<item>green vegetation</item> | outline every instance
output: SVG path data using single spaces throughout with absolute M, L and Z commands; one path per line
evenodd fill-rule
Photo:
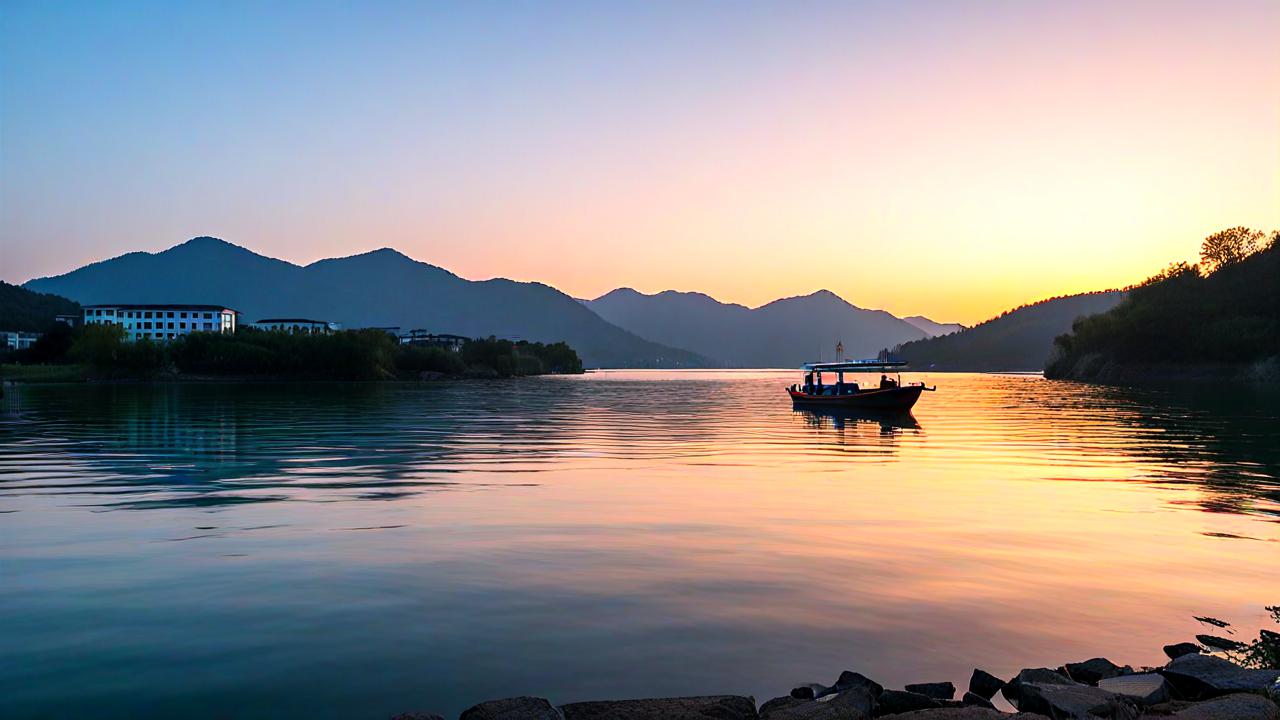
M 43 332 L 54 324 L 56 315 L 74 315 L 78 317 L 81 313 L 81 308 L 78 303 L 56 295 L 35 292 L 0 281 L 0 330 L 9 331 Z
M 358 330 L 316 335 L 298 335 L 241 328 L 234 334 L 194 333 L 161 345 L 148 340 L 128 341 L 121 327 L 110 325 L 91 325 L 73 329 L 63 326 L 45 335 L 31 349 L 10 354 L 10 359 L 20 365 L 6 366 L 4 376 L 10 379 L 144 379 L 162 377 L 219 377 L 332 380 L 414 379 L 438 376 L 502 377 L 556 373 L 581 373 L 583 365 L 574 350 L 563 343 L 546 344 L 489 339 L 467 341 L 460 352 L 438 347 L 405 346 L 381 330 Z M 36 371 L 36 367 L 65 369 Z
M 1036 371 L 1043 368 L 1051 353 L 1055 336 L 1069 330 L 1076 318 L 1107 311 L 1121 301 L 1124 293 L 1118 289 L 1070 296 L 1062 296 L 1015 308 L 971 328 L 946 335 L 905 343 L 894 349 L 894 354 L 911 362 L 913 368 L 920 370 L 969 371 L 1002 371 L 1021 370 Z
M 1259 363 L 1280 354 L 1280 232 L 1268 236 L 1242 227 L 1229 229 L 1207 237 L 1202 247 L 1201 264 L 1176 263 L 1130 291 L 1126 300 L 1109 312 L 1076 321 L 1071 332 L 1055 339 L 1055 356 L 1045 369 L 1048 377 L 1103 378 L 1118 377 L 1119 368 L 1147 366 L 1239 366 Z

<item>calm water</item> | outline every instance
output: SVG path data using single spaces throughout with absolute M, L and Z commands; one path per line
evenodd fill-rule
M 1280 404 L 1275 396 L 1245 391 L 1230 402 L 1163 391 L 1102 389 L 1021 376 L 934 375 L 912 423 L 880 423 L 794 413 L 781 390 L 795 373 L 600 373 L 584 377 L 429 385 L 10 387 L 0 409 L 0 717 L 234 717 L 381 718 L 414 708 L 452 714 L 481 699 L 529 693 L 566 701 L 644 695 L 742 693 L 764 700 L 805 681 L 832 681 L 841 669 L 858 669 L 891 685 L 920 680 L 965 681 L 976 663 L 998 674 L 1101 654 L 1132 664 L 1159 662 L 1161 645 L 1203 632 L 1190 616 L 1209 613 L 1251 628 L 1264 624 L 1262 607 L 1280 600 Z

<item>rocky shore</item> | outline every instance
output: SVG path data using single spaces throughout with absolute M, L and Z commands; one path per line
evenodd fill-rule
M 1134 669 L 1099 657 L 1054 668 L 1029 668 L 1006 680 L 976 668 L 963 691 L 950 682 L 921 682 L 892 690 L 855 671 L 843 671 L 832 685 L 806 684 L 758 705 L 753 697 L 729 695 L 581 702 L 557 706 L 545 698 L 523 696 L 483 702 L 462 712 L 459 720 L 864 720 L 888 716 L 900 720 L 1136 720 L 1140 718 L 1168 718 L 1176 720 L 1280 720 L 1280 669 L 1245 668 L 1217 655 L 1203 654 L 1203 646 L 1188 642 L 1164 647 L 1170 660 L 1165 666 Z M 431 712 L 398 715 L 392 720 L 444 720 Z M 995 707 L 1001 699 L 1017 710 L 1011 714 Z

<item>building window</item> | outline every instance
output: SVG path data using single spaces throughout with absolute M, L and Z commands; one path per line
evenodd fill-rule
M 180 318 L 187 318 L 187 313 L 185 312 L 181 312 L 180 314 Z

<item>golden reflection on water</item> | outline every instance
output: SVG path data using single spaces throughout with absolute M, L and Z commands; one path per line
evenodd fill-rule
M 91 704 L 121 682 L 104 668 L 121 667 L 148 683 L 176 683 L 192 695 L 219 689 L 265 700 L 311 690 L 318 716 L 422 708 L 450 712 L 487 697 L 533 692 L 561 701 L 630 695 L 742 692 L 770 698 L 800 681 L 830 681 L 841 669 L 858 669 L 892 686 L 919 680 L 965 681 L 974 665 L 1007 676 L 1019 668 L 1102 656 L 1136 665 L 1160 661 L 1160 646 L 1198 633 L 1191 616 L 1208 613 L 1256 628 L 1264 605 L 1279 602 L 1280 426 L 1272 400 L 1259 394 L 1225 405 L 1219 397 L 1055 383 L 1027 376 L 935 375 L 912 418 L 863 418 L 796 412 L 782 391 L 792 373 L 615 373 L 505 383 L 301 388 L 110 388 L 96 397 L 23 387 L 0 431 L 0 489 L 6 574 L 24 581 L 0 593 L 0 610 L 31 625 L 0 659 L 24 662 L 19 708 L 62 693 Z M 173 674 L 168 612 L 211 618 L 184 636 L 208 681 Z M 130 633 L 77 644 L 88 618 L 112 617 L 132 606 Z

